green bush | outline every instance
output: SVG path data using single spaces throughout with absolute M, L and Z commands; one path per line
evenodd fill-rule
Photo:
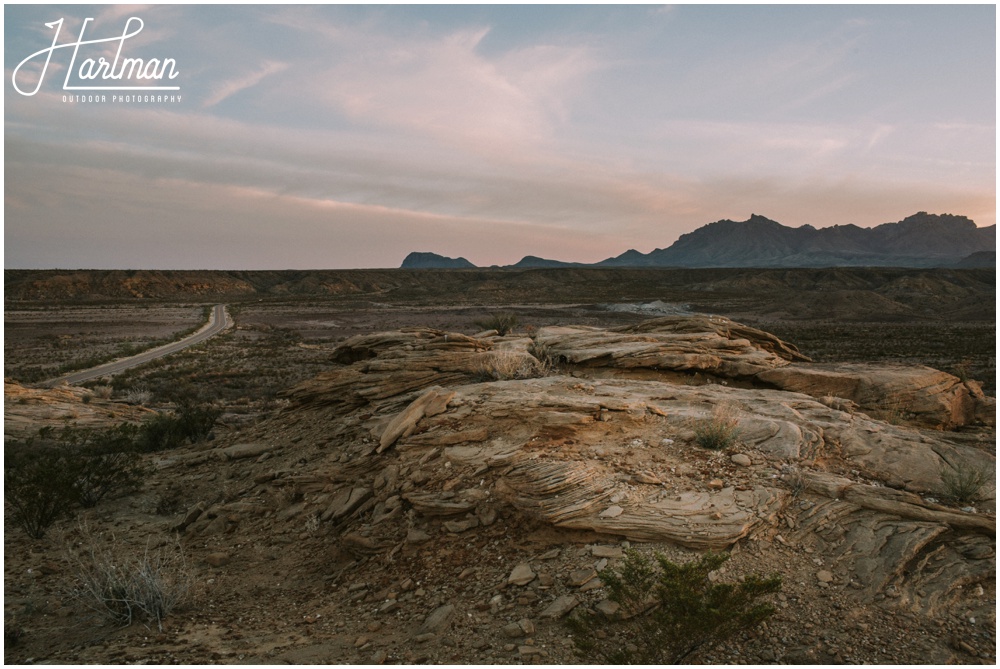
M 628 551 L 620 567 L 605 569 L 600 576 L 609 594 L 607 598 L 621 608 L 612 616 L 589 611 L 569 619 L 575 646 L 585 662 L 608 664 L 673 664 L 687 662 L 695 651 L 708 649 L 740 632 L 757 626 L 775 612 L 773 606 L 761 600 L 764 596 L 778 592 L 781 586 L 780 576 L 765 578 L 752 574 L 739 584 L 712 583 L 708 575 L 719 568 L 729 557 L 724 554 L 707 554 L 692 562 L 677 565 L 658 552 L 653 560 L 635 551 Z
M 213 407 L 186 405 L 181 405 L 174 414 L 159 414 L 146 422 L 140 427 L 137 439 L 138 449 L 143 452 L 153 452 L 177 448 L 188 442 L 196 442 L 208 436 L 222 411 Z
M 949 467 L 941 471 L 941 477 L 943 484 L 942 495 L 948 499 L 960 504 L 968 504 L 982 499 L 989 488 L 989 484 L 995 480 L 995 472 L 979 467 L 965 463 L 961 463 L 953 467 Z
M 131 424 L 124 423 L 102 430 L 90 430 L 74 428 L 66 428 L 60 433 L 57 445 L 65 454 L 67 465 L 74 469 L 75 476 L 74 486 L 79 504 L 85 507 L 92 507 L 109 494 L 127 494 L 139 488 L 149 472 L 136 449 L 139 428 Z
M 476 325 L 484 330 L 496 330 L 500 336 L 504 336 L 512 332 L 519 323 L 519 319 L 515 313 L 501 313 L 493 314 L 488 318 L 484 320 L 475 322 Z
M 67 454 L 57 449 L 36 444 L 33 438 L 26 441 L 4 443 L 4 497 L 10 509 L 10 518 L 25 530 L 28 535 L 35 539 L 41 539 L 52 524 L 61 517 L 70 515 L 78 497 L 76 487 L 77 466 Z
M 109 495 L 131 493 L 139 488 L 149 472 L 136 449 L 139 427 L 124 423 L 117 426 L 101 430 L 67 427 L 57 433 L 51 428 L 42 428 L 36 437 L 25 441 L 15 441 L 5 444 L 4 479 L 4 496 L 11 509 L 11 518 L 33 538 L 40 539 L 55 520 L 72 514 L 74 506 L 92 507 Z

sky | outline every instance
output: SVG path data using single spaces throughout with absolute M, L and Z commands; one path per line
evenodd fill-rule
M 591 263 L 634 249 L 646 253 L 712 221 L 762 215 L 789 226 L 879 225 L 922 211 L 966 215 L 982 227 L 996 223 L 996 9 L 994 5 L 658 5 L 226 6 L 4 5 L 4 230 L 5 268 L 246 269 L 397 267 L 410 251 L 430 251 L 483 266 L 513 264 L 526 255 Z M 96 77 L 101 58 L 116 60 L 142 58 L 148 79 Z M 171 91 L 76 91 L 63 87 L 112 85 L 173 86 Z

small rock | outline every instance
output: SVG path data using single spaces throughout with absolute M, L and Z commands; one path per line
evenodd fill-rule
M 673 444 L 674 444 L 674 440 L 669 438 L 665 438 L 660 441 L 661 446 L 669 446 Z
M 731 456 L 731 461 L 738 466 L 747 467 L 751 466 L 752 462 L 750 458 L 746 455 L 742 453 L 736 453 Z
M 38 568 L 39 572 L 45 575 L 50 575 L 58 573 L 62 570 L 59 564 L 55 562 L 49 561 L 41 564 Z
M 419 634 L 413 637 L 414 642 L 419 643 L 424 643 L 434 639 L 438 636 L 432 632 L 425 632 L 427 633 Z
M 599 612 L 608 617 L 612 617 L 619 611 L 620 607 L 618 603 L 605 599 L 598 603 L 595 608 Z
M 599 518 L 615 518 L 623 514 L 623 508 L 617 505 L 612 505 L 612 506 L 599 513 Z
M 608 558 L 602 558 L 594 563 L 594 569 L 598 572 L 602 571 L 607 567 L 608 563 Z
M 586 569 L 576 570 L 570 573 L 567 580 L 567 584 L 574 587 L 578 587 L 583 585 L 597 576 L 597 571 L 592 568 Z
M 355 648 L 361 648 L 365 646 L 370 642 L 370 638 L 366 636 L 361 636 L 356 639 L 354 644 Z
M 181 532 L 198 519 L 204 511 L 205 507 L 204 503 L 199 503 L 187 510 L 183 518 L 171 528 L 175 531 Z
M 623 549 L 619 547 L 613 547 L 596 545 L 591 547 L 591 555 L 600 558 L 619 558 L 623 557 Z
M 383 650 L 377 650 L 372 656 L 370 660 L 372 664 L 379 665 L 384 664 L 388 657 L 387 651 Z
M 497 512 L 492 506 L 481 506 L 476 508 L 476 516 L 479 522 L 483 526 L 490 526 L 497 520 Z
M 722 490 L 725 486 L 724 482 L 720 479 L 713 479 L 708 482 L 708 488 L 714 490 Z
M 418 635 L 429 632 L 439 633 L 446 629 L 455 611 L 455 605 L 448 604 L 439 607 L 430 613 L 418 631 Z
M 532 645 L 523 645 L 518 647 L 519 654 L 522 658 L 536 656 L 547 656 L 547 652 L 540 648 Z
M 521 619 L 517 623 L 525 635 L 530 636 L 535 633 L 535 627 L 532 621 L 528 619 Z
M 551 618 L 555 619 L 563 617 L 579 604 L 579 600 L 575 596 L 569 595 L 564 595 L 559 597 L 541 612 L 540 616 L 543 618 Z
M 832 572 L 828 570 L 819 570 L 816 575 L 817 579 L 822 583 L 830 583 L 834 580 L 834 576 Z
M 548 551 L 540 556 L 538 559 L 541 560 L 549 560 L 559 558 L 561 550 L 557 548 Z
M 443 526 L 450 532 L 456 534 L 461 533 L 479 526 L 480 522 L 478 518 L 473 518 L 460 521 L 446 521 Z
M 411 544 L 416 544 L 423 543 L 431 539 L 430 535 L 423 531 L 418 529 L 410 529 L 407 534 L 406 541 Z
M 515 585 L 526 585 L 535 579 L 536 575 L 533 571 L 528 563 L 520 563 L 512 571 L 508 578 L 508 583 Z
M 214 567 L 219 567 L 227 565 L 231 559 L 227 553 L 221 552 L 217 552 L 206 555 L 205 562 Z
M 510 623 L 501 628 L 504 635 L 510 638 L 516 638 L 524 635 L 523 631 L 518 623 Z
M 658 478 L 650 472 L 646 471 L 640 471 L 633 476 L 634 480 L 639 483 L 646 484 L 657 485 L 661 483 L 660 479 Z

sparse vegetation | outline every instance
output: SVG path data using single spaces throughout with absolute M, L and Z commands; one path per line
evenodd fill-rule
M 41 539 L 56 520 L 71 513 L 74 505 L 78 500 L 78 492 L 75 486 L 78 468 L 67 454 L 53 447 L 36 444 L 34 438 L 26 441 L 5 443 L 4 454 L 4 497 L 10 509 L 10 518 L 34 539 Z
M 534 378 L 544 376 L 547 370 L 545 365 L 533 356 L 519 351 L 505 350 L 488 351 L 483 357 L 479 366 L 479 375 L 486 380 L 512 380 Z
M 527 351 L 538 360 L 546 373 L 550 371 L 556 367 L 559 361 L 559 356 L 546 344 L 533 340 Z
M 112 622 L 125 626 L 138 622 L 156 625 L 161 631 L 164 618 L 187 596 L 192 580 L 179 545 L 171 549 L 159 549 L 153 552 L 147 547 L 141 556 L 129 555 L 127 551 L 113 542 L 110 548 L 101 548 L 93 539 L 83 558 L 78 558 L 78 585 L 76 593 L 80 600 Z
M 941 475 L 943 486 L 941 494 L 947 499 L 960 504 L 969 504 L 983 499 L 989 490 L 990 485 L 995 479 L 995 472 L 986 470 L 966 463 L 960 463 L 954 466 L 948 466 L 942 470 Z
M 122 394 L 122 399 L 129 404 L 143 406 L 149 403 L 152 399 L 152 394 L 148 388 L 144 385 L 139 385 L 129 389 Z
M 500 336 L 505 336 L 513 331 L 519 323 L 519 318 L 515 313 L 508 312 L 492 314 L 489 318 L 480 321 L 476 321 L 476 325 L 480 327 L 484 330 L 496 330 Z
M 180 406 L 174 414 L 159 414 L 143 423 L 137 435 L 137 448 L 143 452 L 153 452 L 177 448 L 188 442 L 195 442 L 208 437 L 221 411 L 215 407 L 201 405 L 197 406 L 188 404 Z
M 714 583 L 710 576 L 726 562 L 728 555 L 709 553 L 687 564 L 676 564 L 657 552 L 654 560 L 634 550 L 629 550 L 620 566 L 606 569 L 600 574 L 610 601 L 618 606 L 617 612 L 611 615 L 593 611 L 571 618 L 569 622 L 576 648 L 586 662 L 606 664 L 674 664 L 688 662 L 696 651 L 708 649 L 742 631 L 754 628 L 775 612 L 763 598 L 780 590 L 781 581 L 778 576 L 762 577 L 755 575 L 748 576 L 738 584 Z
M 739 436 L 739 425 L 735 409 L 728 405 L 719 405 L 715 409 L 711 418 L 700 421 L 695 426 L 695 440 L 698 445 L 709 450 L 727 450 L 735 444 Z
M 133 424 L 124 423 L 102 430 L 89 430 L 74 428 L 65 428 L 59 435 L 57 447 L 66 454 L 67 465 L 75 470 L 76 501 L 83 507 L 92 507 L 109 494 L 127 494 L 138 489 L 149 473 L 136 449 L 136 444 L 139 428 Z

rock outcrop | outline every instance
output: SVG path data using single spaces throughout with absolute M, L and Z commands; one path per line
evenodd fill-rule
M 290 391 L 291 412 L 320 411 L 353 443 L 341 458 L 354 473 L 341 472 L 326 479 L 343 524 L 362 514 L 388 518 L 403 500 L 419 522 L 442 522 L 448 532 L 470 532 L 496 521 L 497 509 L 508 509 L 556 528 L 584 530 L 631 540 L 664 542 L 693 549 L 723 549 L 744 541 L 774 540 L 784 525 L 785 540 L 808 544 L 830 556 L 829 579 L 857 586 L 869 598 L 897 591 L 899 602 L 920 611 L 942 606 L 955 596 L 954 585 L 988 577 L 995 563 L 991 551 L 995 529 L 991 500 L 981 501 L 977 510 L 941 506 L 946 485 L 941 475 L 951 471 L 993 470 L 991 400 L 973 384 L 925 367 L 811 364 L 795 347 L 769 334 L 725 319 L 697 316 L 661 318 L 628 328 L 546 327 L 529 337 L 477 337 L 420 328 L 351 338 L 333 352 L 337 367 Z M 541 378 L 485 380 L 483 361 L 501 351 L 527 356 L 531 350 L 557 367 Z M 712 452 L 696 445 L 698 430 L 712 421 L 723 406 L 739 426 L 738 452 Z M 946 430 L 979 422 L 981 442 Z M 939 570 L 926 567 L 930 554 L 946 559 Z M 896 411 L 890 422 L 881 411 L 888 401 Z M 371 497 L 364 495 L 366 476 L 371 482 Z M 389 465 L 393 476 L 376 478 Z
M 42 427 L 62 428 L 72 425 L 79 427 L 105 427 L 122 422 L 140 422 L 156 413 L 146 408 L 94 396 L 93 392 L 85 388 L 66 385 L 49 388 L 30 388 L 11 381 L 5 381 L 4 394 L 4 438 L 24 438 L 34 435 Z

